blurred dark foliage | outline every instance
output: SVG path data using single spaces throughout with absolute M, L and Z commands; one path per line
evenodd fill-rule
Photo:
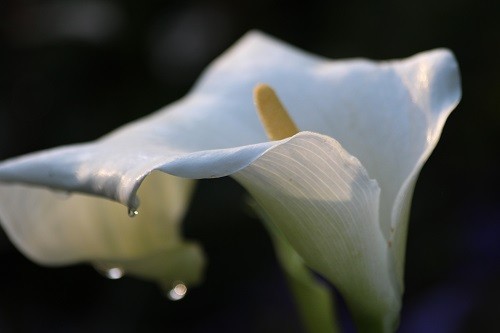
M 500 285 L 500 179 L 495 157 L 499 154 L 500 96 L 500 39 L 500 2 L 454 0 L 390 1 L 245 1 L 141 1 L 57 0 L 49 1 L 3 0 L 0 4 L 0 159 L 54 146 L 95 139 L 122 124 L 147 114 L 183 96 L 206 65 L 248 30 L 259 29 L 302 48 L 331 58 L 362 57 L 378 59 L 405 57 L 427 49 L 446 47 L 453 50 L 461 67 L 463 86 L 463 100 L 446 125 L 441 141 L 422 172 L 415 192 L 410 225 L 406 277 L 406 291 L 400 333 L 435 333 L 498 332 Z M 178 302 L 169 302 L 155 285 L 126 277 L 115 282 L 102 278 L 91 267 L 84 265 L 53 269 L 37 266 L 23 257 L 0 231 L 0 332 L 301 332 L 293 304 L 274 256 L 270 242 L 259 221 L 249 213 L 245 203 L 246 194 L 230 179 L 201 181 L 184 225 L 187 237 L 201 239 L 210 259 L 205 285 L 191 290 L 186 298 Z

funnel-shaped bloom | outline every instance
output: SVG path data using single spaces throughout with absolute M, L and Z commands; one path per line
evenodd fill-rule
M 0 218 L 17 245 L 33 257 L 50 262 L 57 254 L 49 252 L 35 253 L 30 244 L 38 242 L 31 231 L 28 238 L 24 231 L 36 224 L 42 231 L 47 222 L 30 213 L 32 202 L 29 198 L 41 191 L 40 186 L 72 192 L 86 193 L 115 200 L 134 210 L 139 206 L 136 192 L 153 169 L 184 178 L 207 178 L 231 175 L 250 192 L 272 222 L 309 266 L 324 276 L 340 290 L 362 331 L 389 332 L 395 329 L 401 302 L 406 231 L 412 191 L 419 172 L 438 140 L 446 118 L 457 104 L 461 94 L 457 64 L 449 51 L 442 49 L 422 53 L 401 61 L 375 62 L 364 60 L 331 61 L 305 53 L 259 33 L 248 34 L 211 65 L 186 97 L 147 117 L 127 125 L 94 142 L 53 149 L 9 160 L 0 164 Z M 252 104 L 252 88 L 263 81 L 275 89 L 301 132 L 287 139 L 268 142 Z M 57 219 L 72 209 L 63 201 L 53 200 L 42 208 L 53 211 Z M 151 198 L 142 194 L 143 211 Z M 48 244 L 51 234 L 41 233 Z M 19 199 L 7 200 L 15 192 Z M 66 237 L 74 237 L 68 229 Z

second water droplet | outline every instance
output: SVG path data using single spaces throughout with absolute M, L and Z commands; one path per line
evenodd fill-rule
M 123 269 L 119 267 L 112 267 L 106 268 L 104 267 L 94 266 L 95 269 L 104 276 L 109 279 L 115 280 L 123 277 L 125 273 Z
M 181 299 L 185 297 L 186 294 L 188 289 L 186 285 L 182 282 L 178 281 L 174 283 L 174 287 L 166 293 L 166 295 L 170 300 L 175 301 L 181 300 Z

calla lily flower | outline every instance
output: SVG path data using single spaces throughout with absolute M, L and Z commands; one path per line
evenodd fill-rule
M 100 260 L 127 252 L 126 246 L 111 249 L 107 241 L 120 237 L 124 222 L 93 241 L 83 240 L 77 247 L 79 232 L 63 225 L 81 211 L 79 227 L 95 234 L 108 226 L 93 204 L 101 197 L 122 203 L 131 211 L 146 212 L 148 203 L 154 196 L 140 195 L 143 204 L 140 208 L 137 192 L 152 177 L 164 177 L 158 171 L 178 177 L 193 179 L 232 176 L 245 187 L 264 211 L 268 220 L 311 269 L 322 275 L 337 287 L 351 311 L 361 332 L 390 332 L 396 329 L 401 303 L 406 235 L 412 192 L 420 170 L 437 143 L 447 117 L 457 104 L 461 94 L 458 66 L 451 52 L 441 49 L 426 52 L 401 60 L 378 62 L 361 59 L 334 61 L 309 54 L 258 32 L 250 32 L 210 65 L 187 96 L 157 112 L 120 128 L 97 141 L 51 149 L 8 160 L 0 164 L 0 219 L 11 238 L 28 256 L 42 263 L 66 263 L 76 260 Z M 300 132 L 282 140 L 269 141 L 256 114 L 252 99 L 252 88 L 263 81 L 275 90 Z M 48 189 L 92 195 L 92 203 L 58 201 Z M 127 246 L 138 246 L 131 232 Z

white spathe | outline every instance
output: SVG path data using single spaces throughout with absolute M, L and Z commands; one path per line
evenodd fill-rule
M 394 331 L 400 307 L 408 214 L 413 190 L 419 171 L 437 143 L 446 118 L 458 103 L 461 93 L 458 66 L 451 52 L 441 49 L 421 53 L 404 60 L 377 62 L 362 59 L 333 61 L 308 54 L 258 32 L 250 32 L 209 66 L 190 93 L 182 99 L 149 116 L 124 126 L 95 142 L 52 149 L 5 161 L 0 164 L 0 190 L 2 197 L 9 197 L 15 183 L 23 184 L 18 198 L 29 197 L 37 186 L 104 197 L 120 202 L 134 210 L 138 207 L 137 191 L 145 177 L 155 170 L 186 178 L 207 178 L 231 175 L 245 186 L 307 264 L 333 282 L 343 295 L 361 328 L 373 327 L 373 331 Z M 275 89 L 297 125 L 303 131 L 289 139 L 268 143 L 252 104 L 252 89 L 258 83 L 267 83 Z M 21 249 L 30 249 L 29 242 L 36 242 L 34 234 L 27 238 L 13 224 L 23 224 L 39 217 L 28 213 L 27 202 L 21 199 L 14 202 L 2 199 L 0 203 L 0 217 L 7 231 Z M 55 253 L 41 261 L 69 261 L 69 249 L 63 260 Z M 144 206 L 150 198 L 142 195 Z M 24 213 L 23 221 L 16 217 Z
M 194 186 L 194 181 L 154 172 L 142 184 L 139 195 L 149 198 L 143 203 L 141 213 L 131 219 L 121 204 L 93 196 L 49 190 L 45 188 L 31 187 L 22 184 L 0 185 L 0 217 L 9 236 L 25 255 L 40 264 L 51 265 L 69 264 L 82 261 L 90 261 L 99 270 L 105 271 L 115 268 L 128 274 L 156 281 L 163 287 L 170 288 L 175 281 L 180 280 L 190 285 L 197 285 L 203 277 L 204 261 L 203 251 L 196 243 L 183 241 L 180 231 L 180 224 L 188 205 Z

